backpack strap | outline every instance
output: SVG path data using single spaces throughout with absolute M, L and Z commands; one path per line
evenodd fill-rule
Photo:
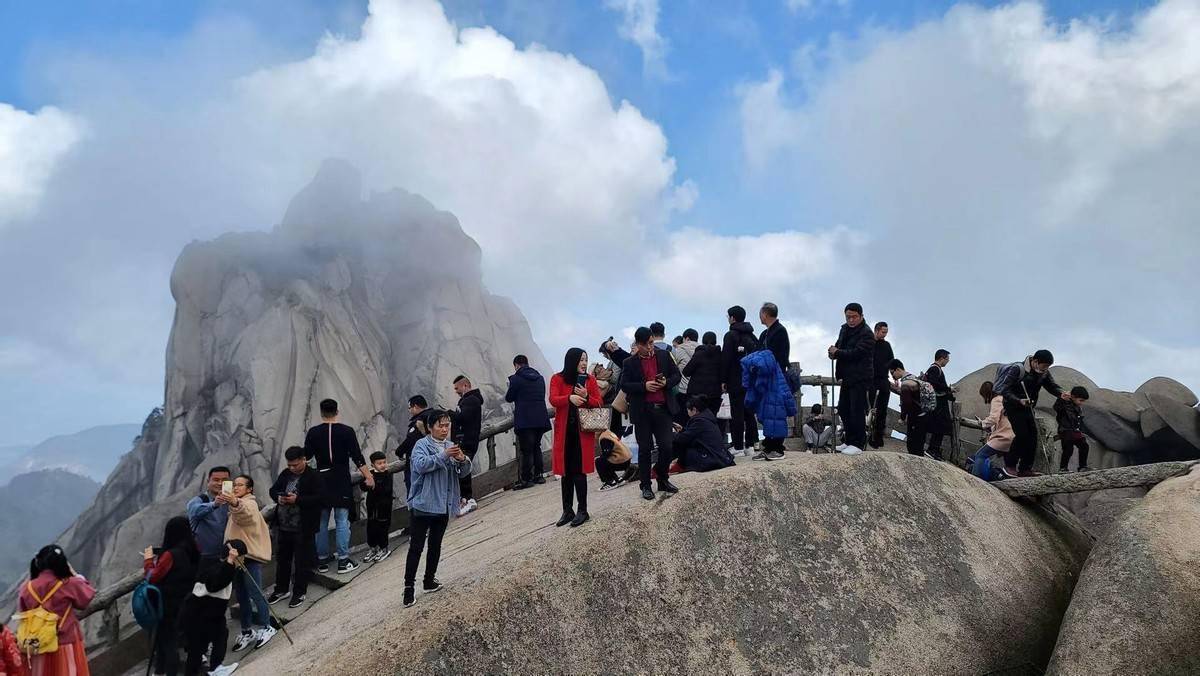
M 57 582 L 44 597 L 39 597 L 34 589 L 32 580 L 27 583 L 27 588 L 30 594 L 38 603 L 38 607 L 44 610 L 44 605 L 64 584 L 64 580 L 58 580 Z M 68 606 L 57 626 L 60 630 L 70 613 L 73 607 Z

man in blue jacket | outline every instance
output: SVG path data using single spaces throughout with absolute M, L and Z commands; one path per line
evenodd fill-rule
M 514 430 L 517 438 L 520 473 L 514 489 L 518 490 L 545 483 L 541 445 L 542 436 L 551 429 L 547 406 L 545 378 L 530 366 L 526 355 L 517 355 L 513 361 L 515 372 L 510 378 L 504 401 L 514 404 Z
M 219 560 L 225 556 L 227 549 L 224 545 L 226 527 L 228 519 L 228 504 L 222 492 L 223 483 L 230 480 L 231 473 L 228 467 L 216 466 L 209 469 L 206 491 L 188 501 L 185 509 L 202 558 L 214 562 Z

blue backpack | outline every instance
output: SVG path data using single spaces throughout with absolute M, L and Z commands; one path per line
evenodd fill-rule
M 164 613 L 161 589 L 150 583 L 148 573 L 135 589 L 132 595 L 132 613 L 135 621 L 143 630 L 151 631 L 161 623 Z

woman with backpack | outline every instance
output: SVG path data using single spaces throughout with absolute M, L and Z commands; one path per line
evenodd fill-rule
M 225 541 L 239 540 L 245 543 L 247 551 L 242 569 L 238 571 L 234 585 L 240 609 L 240 621 L 242 630 L 233 647 L 234 652 L 238 652 L 250 647 L 261 648 L 274 636 L 277 630 L 271 624 L 268 602 L 262 590 L 262 567 L 272 559 L 272 544 L 269 530 L 253 492 L 254 480 L 247 475 L 240 475 L 233 480 L 233 494 L 229 498 L 229 517 L 225 534 Z
M 30 563 L 29 581 L 21 587 L 18 604 L 18 645 L 24 653 L 31 654 L 29 672 L 34 676 L 86 676 L 90 674 L 77 612 L 87 608 L 97 592 L 92 585 L 72 568 L 63 550 L 56 545 L 48 545 L 40 550 Z
M 154 632 L 155 673 L 176 676 L 180 667 L 178 646 L 179 628 L 179 615 L 183 602 L 191 591 L 197 572 L 199 553 L 188 519 L 182 516 L 177 516 L 170 519 L 165 526 L 161 548 L 156 552 L 151 546 L 145 549 L 143 566 L 147 581 L 159 589 L 162 602 L 163 615 Z

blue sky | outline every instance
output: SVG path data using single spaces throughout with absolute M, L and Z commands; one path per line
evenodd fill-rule
M 320 100 L 313 120 L 271 119 L 271 104 L 287 96 L 285 63 L 303 69 L 324 34 L 335 34 L 348 76 L 364 77 L 347 53 L 362 40 L 367 3 L 269 0 L 198 2 L 144 1 L 81 2 L 0 2 L 0 179 L 4 178 L 5 119 L 38 121 L 51 142 L 34 188 L 10 198 L 0 192 L 0 229 L 9 228 L 8 247 L 0 243 L 0 283 L 40 278 L 39 287 L 0 306 L 11 315 L 54 315 L 0 331 L 0 409 L 18 444 L 96 424 L 138 421 L 162 398 L 162 356 L 173 310 L 166 279 L 181 245 L 229 230 L 268 228 L 325 151 L 363 164 L 371 186 L 416 188 L 455 212 L 491 255 L 486 282 L 522 305 L 551 364 L 563 349 L 658 319 L 672 328 L 720 329 L 726 296 L 749 307 L 774 299 L 797 334 L 802 365 L 836 332 L 842 303 L 863 300 L 870 319 L 889 319 L 897 343 L 921 363 L 936 346 L 960 356 L 951 376 L 1049 344 L 1104 385 L 1128 390 L 1161 373 L 1200 387 L 1197 310 L 1182 293 L 1199 281 L 1179 253 L 1200 242 L 1180 169 L 1200 157 L 1195 83 L 1200 19 L 1193 1 L 1135 2 L 1065 0 L 1036 4 L 820 0 L 617 0 L 602 2 L 444 0 L 444 13 L 458 27 L 489 26 L 528 56 L 534 44 L 580 62 L 566 76 L 579 85 L 598 77 L 611 105 L 587 110 L 598 126 L 533 110 L 575 152 L 625 124 L 642 134 L 643 146 L 612 149 L 620 171 L 581 172 L 617 208 L 582 215 L 576 240 L 624 254 L 598 235 L 605 223 L 663 250 L 662 269 L 623 277 L 614 293 L 631 298 L 616 308 L 581 307 L 575 296 L 545 300 L 504 265 L 503 218 L 537 221 L 553 232 L 571 204 L 514 212 L 489 223 L 490 205 L 392 163 L 361 138 L 293 150 L 297 138 L 335 136 L 345 118 L 389 138 L 405 132 L 371 113 L 372 101 Z M 628 33 L 624 6 L 658 7 L 651 29 L 660 49 L 653 58 Z M 251 192 L 228 169 L 248 166 L 268 181 Z M 1007 274 L 1008 258 L 1025 254 L 1034 260 Z M 622 100 L 637 108 L 633 121 L 615 114 Z M 459 84 L 447 81 L 423 96 L 444 96 Z M 999 289 L 985 283 L 988 268 L 1008 283 Z M 476 168 L 470 155 L 452 170 L 470 175 Z M 382 37 L 374 58 L 396 58 Z M 1182 330 L 1153 330 L 1166 316 Z M 278 146 L 293 151 L 288 158 L 266 158 Z M 1110 264 L 1132 276 L 1096 274 Z M 13 144 L 33 143 L 14 125 Z

